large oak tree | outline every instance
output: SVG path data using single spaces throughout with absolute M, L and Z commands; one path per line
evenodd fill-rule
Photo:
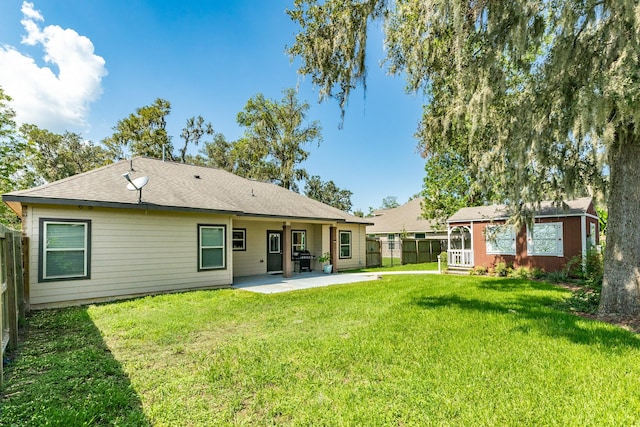
M 352 207 L 351 197 L 353 193 L 349 190 L 340 188 L 331 180 L 326 182 L 321 180 L 320 176 L 314 175 L 307 179 L 305 183 L 304 192 L 306 196 L 349 213 Z
M 25 145 L 23 155 L 24 168 L 22 172 L 31 177 L 27 183 L 29 187 L 59 180 L 103 166 L 112 162 L 109 152 L 102 147 L 82 138 L 79 133 L 66 132 L 62 134 L 57 134 L 33 125 L 25 124 L 20 127 L 20 135 Z
M 19 189 L 16 182 L 21 168 L 20 155 L 18 146 L 24 146 L 18 141 L 15 118 L 15 112 L 9 105 L 11 99 L 0 86 L 0 194 Z M 19 227 L 19 219 L 14 212 L 10 210 L 6 204 L 0 202 L 0 223 L 15 227 Z
M 244 177 L 270 182 L 294 191 L 299 191 L 298 182 L 309 177 L 306 170 L 299 165 L 308 158 L 309 152 L 304 149 L 305 145 L 322 140 L 321 127 L 318 121 L 308 121 L 307 116 L 309 104 L 298 100 L 296 91 L 290 88 L 283 91 L 284 97 L 280 100 L 267 99 L 263 94 L 258 94 L 248 100 L 244 108 L 237 116 L 237 123 L 245 129 L 244 134 L 238 141 L 230 142 L 220 134 L 216 134 L 213 141 L 206 144 L 201 152 L 208 157 L 208 164 L 227 170 Z
M 325 0 L 296 0 L 290 15 L 302 28 L 289 52 L 301 60 L 300 73 L 310 75 L 322 98 L 335 97 L 343 110 L 353 89 L 366 83 L 367 33 L 373 23 L 382 23 L 385 32 L 386 64 L 389 73 L 405 75 L 409 91 L 422 91 L 429 96 L 420 127 L 421 143 L 436 152 L 447 145 L 445 135 L 468 134 L 467 153 L 476 177 L 484 185 L 499 189 L 503 200 L 511 207 L 514 219 L 526 218 L 542 199 L 550 197 L 559 202 L 564 197 L 573 197 L 587 186 L 600 189 L 609 178 L 608 208 L 609 214 L 604 279 L 599 311 L 601 315 L 640 316 L 640 107 L 640 4 L 631 0 L 472 1 L 464 0 Z M 443 146 L 428 147 L 434 134 Z
M 167 157 L 170 161 L 174 159 L 172 141 L 166 130 L 166 116 L 171 112 L 171 105 L 169 101 L 159 98 L 150 105 L 141 107 L 127 117 L 118 121 L 114 129 L 114 134 L 101 141 L 115 160 L 123 159 L 128 156 L 146 156 L 154 158 L 160 158 Z

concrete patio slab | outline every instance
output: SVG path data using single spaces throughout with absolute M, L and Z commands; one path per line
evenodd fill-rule
M 268 294 L 320 287 L 343 284 L 375 280 L 379 278 L 378 273 L 347 273 L 327 274 L 319 272 L 307 272 L 303 273 L 295 273 L 291 278 L 283 278 L 281 274 L 243 277 L 234 278 L 234 283 L 231 288 L 246 290 L 259 293 Z
M 335 285 L 377 280 L 384 275 L 401 274 L 438 274 L 438 271 L 401 271 L 397 272 L 387 272 L 345 273 L 327 274 L 319 272 L 315 272 L 295 273 L 291 278 L 283 278 L 281 274 L 240 277 L 234 278 L 234 283 L 231 288 L 237 289 L 241 289 L 253 292 L 268 294 Z

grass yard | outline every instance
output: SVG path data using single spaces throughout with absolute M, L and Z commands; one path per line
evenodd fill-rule
M 352 270 L 355 272 L 373 272 L 396 271 L 413 271 L 438 270 L 438 263 L 436 262 L 427 263 L 407 264 L 402 265 L 399 259 L 395 260 L 394 258 L 393 266 L 391 265 L 390 258 L 385 258 L 382 267 L 361 268 L 363 269 Z M 446 263 L 442 263 L 441 267 L 443 271 L 446 270 L 447 266 Z
M 640 424 L 640 337 L 615 326 L 574 316 L 554 308 L 570 293 L 550 285 L 522 280 L 446 275 L 407 276 L 399 275 L 372 282 L 266 295 L 234 290 L 204 291 L 151 297 L 116 303 L 34 313 L 29 322 L 29 331 L 20 355 L 10 366 L 0 415 L 0 425 L 96 425 L 145 426 L 209 425 L 418 426 L 440 425 L 473 426 L 627 426 Z

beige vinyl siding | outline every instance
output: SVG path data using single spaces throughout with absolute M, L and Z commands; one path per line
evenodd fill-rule
M 317 271 L 322 270 L 322 265 L 317 259 L 325 252 L 329 252 L 329 226 L 326 225 L 316 224 L 311 225 L 312 234 L 313 238 L 308 243 L 308 249 L 315 258 L 312 260 L 311 265 L 312 270 Z M 323 232 L 326 228 L 326 239 L 323 238 Z M 325 243 L 325 239 L 326 241 L 326 246 Z
M 283 221 L 277 221 L 234 219 L 232 228 L 242 228 L 246 229 L 246 251 L 233 251 L 234 263 L 233 277 L 239 277 L 266 274 L 267 265 L 266 261 L 267 251 L 267 231 L 283 231 Z M 321 224 L 301 223 L 293 222 L 290 226 L 290 230 L 304 230 L 306 237 L 306 247 L 316 258 L 311 266 L 313 270 L 317 270 L 321 269 L 321 265 L 317 262 L 317 258 L 322 254 L 322 232 L 323 228 Z
M 277 231 L 282 230 L 282 222 L 268 221 L 255 221 L 239 220 L 235 219 L 232 228 L 246 228 L 246 251 L 233 251 L 234 262 L 233 277 L 239 277 L 264 274 L 267 274 L 267 231 Z
M 306 244 L 305 249 L 311 253 L 315 257 L 311 262 L 311 269 L 317 271 L 322 269 L 321 265 L 316 259 L 322 255 L 322 249 L 321 245 L 322 241 L 322 227 L 320 224 L 304 223 L 291 223 L 291 231 L 296 230 L 297 231 L 304 230 L 306 234 Z
M 345 270 L 363 268 L 366 266 L 366 228 L 364 225 L 356 224 L 339 224 L 337 227 L 337 234 L 336 238 L 339 239 L 340 231 L 351 231 L 351 258 L 343 259 L 336 255 L 337 269 L 340 270 Z M 339 252 L 339 244 L 337 248 Z
M 74 302 L 199 288 L 228 286 L 232 283 L 233 259 L 231 252 L 231 221 L 229 216 L 135 210 L 44 206 L 30 206 L 25 221 L 26 231 L 30 236 L 30 267 L 31 303 L 35 306 L 70 301 Z M 90 279 L 77 280 L 38 282 L 39 244 L 39 218 L 74 219 L 92 220 Z M 198 224 L 226 225 L 227 244 L 226 251 L 226 270 L 198 271 Z

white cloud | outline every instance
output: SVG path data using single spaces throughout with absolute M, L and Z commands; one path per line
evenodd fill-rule
M 29 2 L 24 1 L 21 8 L 21 11 L 25 17 L 26 18 L 33 20 L 44 21 L 44 19 L 40 12 L 35 10 L 34 8 L 34 4 Z
M 94 47 L 91 40 L 71 29 L 64 29 L 56 25 L 50 25 L 41 29 L 38 23 L 45 20 L 40 12 L 34 9 L 34 4 L 25 1 L 22 5 L 23 18 L 21 22 L 27 32 L 21 43 L 31 46 L 41 46 L 44 56 L 45 66 L 40 67 L 33 58 L 22 53 L 13 46 L 0 46 L 0 85 L 13 99 L 11 106 L 15 110 L 17 123 L 30 123 L 55 132 L 61 132 L 65 130 L 85 130 L 88 126 L 87 119 L 90 104 L 98 99 L 102 93 L 101 80 L 107 74 L 104 58 L 94 54 Z

